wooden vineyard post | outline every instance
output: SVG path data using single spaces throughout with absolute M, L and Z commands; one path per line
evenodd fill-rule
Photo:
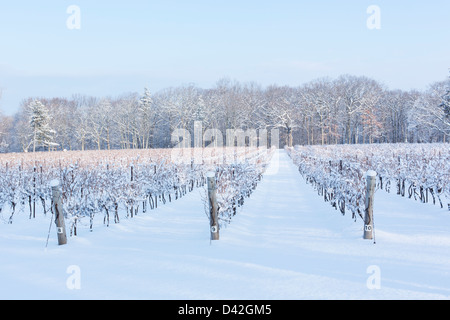
M 210 240 L 219 240 L 219 228 L 217 212 L 218 205 L 217 204 L 216 193 L 215 172 L 208 172 L 206 175 L 207 178 L 208 196 L 210 215 Z
M 35 218 L 36 202 L 36 171 L 37 171 L 35 166 L 33 169 L 34 174 L 33 172 L 33 205 L 32 214 L 33 218 Z
M 63 245 L 67 244 L 67 239 L 65 225 L 63 210 L 61 198 L 61 191 L 60 184 L 58 180 L 51 180 L 50 184 L 52 191 L 52 200 L 53 206 L 52 208 L 55 215 L 55 221 L 57 229 L 58 245 Z
M 374 170 L 370 170 L 366 173 L 367 185 L 365 204 L 365 208 L 364 229 L 364 239 L 373 239 L 373 230 L 374 226 L 373 219 L 373 207 L 374 195 L 376 183 L 376 178 L 377 174 Z

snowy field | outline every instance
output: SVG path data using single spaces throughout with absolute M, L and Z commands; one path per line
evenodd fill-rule
M 0 222 L 0 299 L 241 299 L 450 299 L 450 211 L 431 204 L 424 204 L 379 190 L 375 195 L 374 214 L 376 245 L 370 240 L 363 240 L 363 223 L 359 218 L 355 223 L 349 215 L 343 216 L 322 199 L 302 178 L 285 151 L 280 150 L 273 158 L 269 170 L 255 191 L 226 228 L 221 229 L 219 241 L 209 242 L 209 224 L 201 197 L 202 188 L 195 190 L 182 198 L 130 219 L 105 227 L 100 224 L 90 233 L 88 225 L 79 228 L 77 237 L 70 237 L 66 246 L 58 246 L 53 224 L 47 249 L 46 244 L 51 217 L 41 215 L 30 221 L 26 213 L 17 214 L 12 225 Z

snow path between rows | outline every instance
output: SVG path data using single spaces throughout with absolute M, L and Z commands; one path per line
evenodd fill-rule
M 80 230 L 78 237 L 70 237 L 66 246 L 58 247 L 53 225 L 48 249 L 45 245 L 50 218 L 41 216 L 29 221 L 26 213 L 22 213 L 11 226 L 0 222 L 0 299 L 340 299 L 450 299 L 450 214 L 437 206 L 421 204 L 380 190 L 376 192 L 374 212 L 376 243 L 362 239 L 362 220 L 354 222 L 349 215 L 343 216 L 322 199 L 302 178 L 286 153 L 281 149 L 275 155 L 267 172 L 255 191 L 226 228 L 221 229 L 219 241 L 210 242 L 208 222 L 201 199 L 201 189 L 195 190 L 183 198 L 127 220 L 105 227 L 99 221 L 91 234 L 87 229 Z M 69 266 L 76 266 L 80 272 L 80 289 L 70 290 L 66 284 L 70 276 L 67 272 Z M 379 274 L 379 289 L 370 289 L 366 282 Z M 380 273 L 368 273 L 373 265 Z

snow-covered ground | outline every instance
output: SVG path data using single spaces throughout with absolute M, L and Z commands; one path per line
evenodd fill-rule
M 269 172 L 229 225 L 221 230 L 219 241 L 209 242 L 209 224 L 201 197 L 201 189 L 195 190 L 183 198 L 127 220 L 105 227 L 99 221 L 91 233 L 87 227 L 78 230 L 78 236 L 69 238 L 66 246 L 57 246 L 55 226 L 51 229 L 49 244 L 45 247 L 51 217 L 40 215 L 31 221 L 25 213 L 16 215 L 13 224 L 0 223 L 0 299 L 275 299 L 450 299 L 450 212 L 430 204 L 424 204 L 379 190 L 375 195 L 374 214 L 376 244 L 369 240 L 363 240 L 362 220 L 355 222 L 348 216 L 343 216 L 322 200 L 312 188 L 306 184 L 285 152 L 281 150 L 274 155 Z

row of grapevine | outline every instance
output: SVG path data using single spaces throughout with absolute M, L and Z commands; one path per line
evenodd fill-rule
M 443 207 L 450 202 L 450 144 L 379 144 L 354 146 L 343 145 L 325 146 L 297 146 L 287 150 L 303 177 L 316 188 L 320 195 L 343 214 L 349 209 L 352 213 L 352 217 L 363 216 L 366 183 L 364 174 L 369 170 L 377 171 L 377 187 L 388 192 L 395 186 L 397 194 L 425 202 L 431 201 Z
M 215 170 L 216 174 L 216 182 L 217 190 L 216 190 L 218 206 L 218 218 L 221 226 L 231 222 L 232 217 L 236 215 L 237 209 L 243 205 L 246 198 L 248 198 L 256 188 L 257 184 L 260 182 L 275 149 L 268 150 L 264 149 L 255 149 L 252 155 L 243 162 L 233 163 L 217 166 Z M 206 196 L 205 198 L 205 208 L 206 206 Z

